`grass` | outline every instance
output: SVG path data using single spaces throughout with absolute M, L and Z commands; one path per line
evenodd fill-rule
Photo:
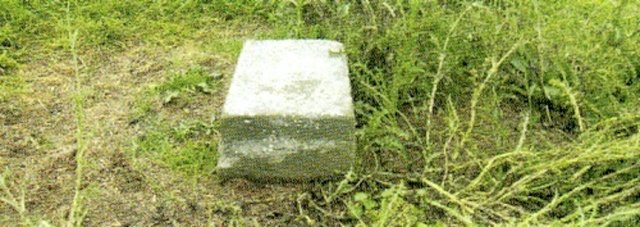
M 188 176 L 208 175 L 213 171 L 217 162 L 217 149 L 215 141 L 210 141 L 211 136 L 215 132 L 212 125 L 197 121 L 192 122 L 180 122 L 177 126 L 171 127 L 163 127 L 159 123 L 136 141 L 136 149 L 133 150 L 135 156 L 149 155 L 151 160 L 157 160 L 161 164 L 175 171 L 184 173 Z
M 75 84 L 74 89 L 76 94 L 74 96 L 74 112 L 76 123 L 76 127 L 75 140 L 76 138 L 75 159 L 76 164 L 75 171 L 75 178 L 74 195 L 68 218 L 67 226 L 80 226 L 84 217 L 84 213 L 82 210 L 82 189 L 84 169 L 86 164 L 85 155 L 87 147 L 86 140 L 87 133 L 85 133 L 85 119 L 84 100 L 85 96 L 82 94 L 83 82 L 76 46 L 77 36 L 77 30 L 74 31 L 69 33 L 70 39 L 69 37 L 70 43 L 69 47 L 72 55 L 75 80 Z
M 640 4 L 635 1 L 507 1 L 228 1 L 46 2 L 4 0 L 0 7 L 0 165 L 9 171 L 0 180 L 0 224 L 5 225 L 105 225 L 204 225 L 225 223 L 233 225 L 408 225 L 596 225 L 631 226 L 640 224 L 640 44 Z M 346 44 L 357 120 L 358 159 L 354 169 L 339 180 L 296 184 L 263 185 L 240 180 L 222 182 L 216 177 L 217 119 L 231 72 L 244 38 L 303 38 L 334 39 Z

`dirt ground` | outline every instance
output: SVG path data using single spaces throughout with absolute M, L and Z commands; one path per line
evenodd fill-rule
M 197 178 L 187 177 L 149 159 L 130 155 L 135 146 L 134 139 L 144 133 L 146 125 L 132 120 L 137 95 L 150 86 L 164 81 L 168 70 L 180 70 L 186 65 L 200 65 L 210 72 L 222 72 L 224 82 L 232 72 L 234 61 L 230 56 L 220 56 L 202 51 L 198 43 L 183 46 L 163 49 L 153 47 L 139 46 L 115 55 L 105 55 L 98 53 L 80 53 L 81 90 L 84 95 L 84 127 L 87 146 L 85 157 L 87 164 L 84 176 L 82 207 L 86 212 L 83 224 L 90 226 L 200 225 L 229 223 L 248 224 L 288 223 L 296 220 L 298 194 L 307 186 L 303 184 L 257 184 L 242 180 L 221 181 L 212 173 Z M 29 84 L 24 94 L 0 109 L 0 168 L 10 170 L 9 189 L 15 195 L 25 192 L 25 214 L 31 222 L 44 221 L 56 225 L 65 223 L 73 199 L 76 163 L 76 116 L 73 99 L 79 92 L 74 89 L 75 80 L 73 63 L 70 56 L 62 54 L 52 54 L 50 58 L 39 60 L 22 68 L 19 74 Z M 207 121 L 214 113 L 219 113 L 225 89 L 217 89 L 216 93 L 192 99 L 179 108 L 162 108 L 153 110 L 169 125 L 185 119 Z M 19 213 L 5 204 L 0 204 L 0 217 L 0 224 L 10 226 L 22 222 Z M 217 139 L 214 133 L 210 140 Z

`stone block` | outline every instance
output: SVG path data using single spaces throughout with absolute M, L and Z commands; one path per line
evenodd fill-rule
M 355 123 L 346 56 L 343 51 L 343 45 L 335 41 L 317 40 L 266 40 L 245 42 L 236 67 L 224 105 L 219 130 L 221 134 L 219 149 L 218 173 L 225 177 L 240 177 L 263 181 L 273 181 L 304 180 L 331 177 L 348 171 L 354 161 L 355 143 L 354 131 Z

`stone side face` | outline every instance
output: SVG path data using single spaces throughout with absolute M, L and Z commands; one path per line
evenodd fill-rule
M 333 117 L 312 119 L 296 117 L 231 117 L 223 118 L 220 127 L 222 138 L 219 149 L 221 156 L 218 162 L 218 167 L 221 174 L 226 177 L 242 177 L 260 181 L 299 180 L 329 177 L 350 170 L 354 157 L 355 143 L 354 130 L 355 120 L 347 118 L 337 118 Z
M 247 41 L 239 59 L 225 104 L 219 129 L 221 136 L 219 150 L 218 173 L 225 177 L 242 177 L 262 181 L 273 181 L 302 180 L 331 177 L 347 172 L 353 163 L 355 148 L 355 124 L 346 61 L 341 44 L 333 41 L 313 40 L 284 40 L 280 41 Z

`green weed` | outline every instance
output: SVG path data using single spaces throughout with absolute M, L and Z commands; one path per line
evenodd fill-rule
M 179 173 L 192 177 L 197 177 L 209 175 L 214 169 L 217 162 L 217 142 L 211 138 L 215 132 L 214 125 L 197 121 L 191 122 L 181 122 L 176 126 L 172 127 L 164 126 L 159 122 L 150 127 L 145 134 L 136 139 L 133 154 L 137 157 L 147 157 L 161 165 Z
M 199 94 L 210 95 L 217 91 L 220 86 L 220 82 L 221 74 L 217 72 L 210 73 L 201 67 L 194 67 L 183 73 L 177 73 L 170 75 L 168 80 L 160 84 L 152 86 L 141 92 L 138 96 L 135 104 L 136 108 L 132 116 L 132 121 L 136 122 L 148 115 L 156 111 L 163 106 L 180 106 L 193 101 L 194 95 Z
M 160 85 L 154 89 L 162 98 L 162 102 L 165 104 L 171 103 L 175 99 L 182 95 L 186 98 L 188 98 L 188 94 L 193 94 L 197 92 L 207 94 L 211 94 L 213 93 L 221 74 L 217 73 L 213 75 L 209 75 L 204 69 L 195 67 L 182 74 L 174 74 L 167 82 Z
M 87 159 L 85 159 L 85 154 L 87 150 L 87 135 L 85 123 L 85 104 L 84 97 L 82 93 L 83 89 L 83 79 L 80 66 L 76 43 L 78 39 L 78 30 L 74 30 L 69 32 L 69 48 L 73 59 L 74 79 L 74 87 L 75 93 L 73 101 L 76 126 L 75 138 L 76 140 L 76 152 L 74 158 L 76 163 L 75 170 L 75 178 L 74 195 L 68 217 L 66 226 L 82 226 L 83 220 L 86 214 L 86 212 L 82 203 L 86 200 L 85 196 L 83 194 L 84 190 L 82 188 Z
M 149 118 L 147 124 L 148 128 L 145 134 L 136 139 L 133 153 L 137 156 L 147 155 L 153 160 L 157 160 L 160 164 L 173 170 L 191 176 L 197 176 L 206 175 L 212 172 L 217 160 L 217 144 L 212 137 L 217 133 L 214 122 L 206 122 L 194 120 L 188 121 L 180 121 L 171 126 L 161 122 L 161 117 L 153 115 Z M 137 104 L 138 113 L 147 113 L 158 111 L 162 108 L 151 103 L 159 103 L 163 106 L 178 105 L 192 102 L 195 94 L 211 95 L 218 89 L 220 74 L 216 73 L 211 74 L 201 67 L 193 67 L 185 72 L 170 75 L 167 81 L 151 87 L 145 91 Z

